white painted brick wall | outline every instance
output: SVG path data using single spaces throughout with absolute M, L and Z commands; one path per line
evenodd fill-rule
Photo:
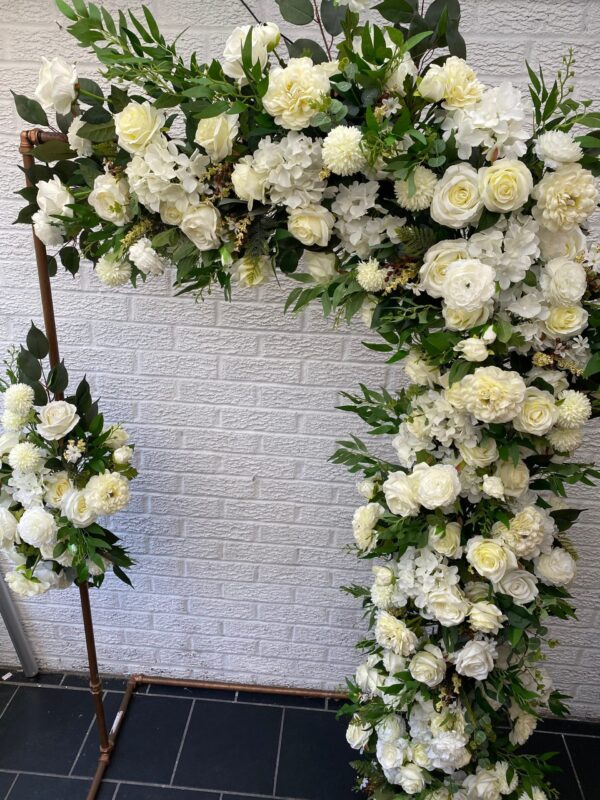
M 339 592 L 338 585 L 360 578 L 362 571 L 342 550 L 350 538 L 350 518 L 357 499 L 350 476 L 326 463 L 337 437 L 346 433 L 353 421 L 334 409 L 338 390 L 354 388 L 358 382 L 394 385 L 400 375 L 360 346 L 361 331 L 331 330 L 314 309 L 296 319 L 282 315 L 287 286 L 239 294 L 231 306 L 213 297 L 198 307 L 190 298 L 172 298 L 167 278 L 135 291 L 103 291 L 88 273 L 74 280 L 62 273 L 54 282 L 60 342 L 75 380 L 86 371 L 109 416 L 125 424 L 134 433 L 141 472 L 130 511 L 117 524 L 138 559 L 133 592 L 112 579 L 92 596 L 101 666 L 107 673 L 144 672 L 315 687 L 335 687 L 358 661 L 353 646 L 364 628 L 356 604 Z M 23 340 L 31 317 L 39 321 L 39 303 L 29 230 L 11 225 L 20 203 L 11 193 L 21 185 L 17 148 L 20 126 L 7 88 L 32 94 L 40 54 L 60 53 L 79 60 L 81 74 L 94 77 L 93 61 L 56 28 L 59 18 L 50 0 L 36 0 L 34 13 L 26 14 L 14 0 L 0 0 L 0 68 L 3 88 L 0 98 L 0 347 Z M 463 0 L 466 35 L 472 59 L 485 79 L 524 81 L 523 57 L 553 69 L 568 44 L 576 45 L 581 92 L 598 99 L 600 11 L 598 0 Z M 600 562 L 593 523 L 600 509 L 598 494 L 578 492 L 579 501 L 590 509 L 575 534 L 582 556 L 577 587 L 579 621 L 556 627 L 564 646 L 550 655 L 557 684 L 574 694 L 573 710 L 580 716 L 600 716 L 599 638 Z M 85 660 L 77 592 L 73 590 L 21 604 L 21 612 L 43 668 L 84 670 Z M 230 26 L 250 20 L 237 0 L 152 0 L 151 5 L 167 34 L 189 26 L 181 41 L 185 51 L 197 50 L 202 58 L 218 55 Z M 250 0 L 259 17 L 279 20 L 273 0 Z M 0 663 L 16 663 L 4 631 L 0 631 Z M 127 2 L 111 0 L 110 8 L 127 7 Z

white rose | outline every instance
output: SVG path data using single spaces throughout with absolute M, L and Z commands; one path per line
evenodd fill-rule
M 493 303 L 489 304 L 480 309 L 473 312 L 467 312 L 461 309 L 456 309 L 446 306 L 443 307 L 442 312 L 446 326 L 449 330 L 464 331 L 487 322 L 491 315 Z
M 531 736 L 536 729 L 538 720 L 535 716 L 525 713 L 519 713 L 513 721 L 513 727 L 509 734 L 509 738 L 512 744 L 516 746 L 522 746 Z
M 123 446 L 116 449 L 113 453 L 113 460 L 115 464 L 122 466 L 127 465 L 131 462 L 134 452 L 132 447 L 127 446 Z
M 545 326 L 548 333 L 558 338 L 569 338 L 577 335 L 583 332 L 587 326 L 588 318 L 588 313 L 581 305 L 571 305 L 569 306 L 552 307 L 545 322 Z
M 435 298 L 442 297 L 442 286 L 449 265 L 455 261 L 467 259 L 469 255 L 466 240 L 462 239 L 444 240 L 432 246 L 425 254 L 423 263 L 419 273 L 421 281 L 420 285 L 426 293 Z
M 455 351 L 459 353 L 461 357 L 470 362 L 484 362 L 490 354 L 485 342 L 481 339 L 476 337 L 471 337 L 467 339 L 460 341 L 454 348 Z
M 142 153 L 148 145 L 159 137 L 165 121 L 165 116 L 163 111 L 155 108 L 147 101 L 140 103 L 132 101 L 120 112 L 115 115 L 115 127 L 119 145 L 129 153 Z
M 441 649 L 434 645 L 429 644 L 425 646 L 423 650 L 416 653 L 412 658 L 409 664 L 409 671 L 414 679 L 423 683 L 430 687 L 433 687 L 441 683 L 444 678 L 446 670 L 446 664 Z
M 37 210 L 32 217 L 32 221 L 36 237 L 47 247 L 57 247 L 64 243 L 64 238 L 65 230 L 63 225 L 57 220 L 50 217 L 43 212 Z
M 509 595 L 519 605 L 526 605 L 533 601 L 538 594 L 537 581 L 534 575 L 523 569 L 512 568 L 506 571 L 502 577 L 494 586 L 494 590 Z
M 242 49 L 251 30 L 251 59 L 253 64 L 259 63 L 262 70 L 268 62 L 268 53 L 276 47 L 280 38 L 279 28 L 273 22 L 258 26 L 244 25 L 234 29 L 227 40 L 223 53 L 223 61 L 222 65 L 224 73 L 229 77 L 239 82 L 240 85 L 246 85 L 247 81 L 242 64 Z
M 316 66 L 309 57 L 290 58 L 286 67 L 275 67 L 270 71 L 268 89 L 262 100 L 265 110 L 274 118 L 276 123 L 289 130 L 299 130 L 309 126 L 318 109 L 318 105 L 330 95 L 330 76 L 339 70 L 337 62 L 327 62 Z
M 123 225 L 132 219 L 132 213 L 130 207 L 130 198 L 129 185 L 126 177 L 122 175 L 118 179 L 109 173 L 96 177 L 93 189 L 88 197 L 88 201 L 100 218 L 119 226 Z
M 359 494 L 366 499 L 369 500 L 372 498 L 375 493 L 376 489 L 376 483 L 374 479 L 366 478 L 359 482 L 356 487 Z
M 62 506 L 62 513 L 76 528 L 85 528 L 95 522 L 97 517 L 93 510 L 89 506 L 88 499 L 85 491 L 77 490 L 72 490 L 64 496 Z
M 533 189 L 533 177 L 527 166 L 517 159 L 502 158 L 490 166 L 479 169 L 479 192 L 487 209 L 493 212 L 506 213 L 518 210 L 526 203 Z
M 413 475 L 416 480 L 416 497 L 419 504 L 431 510 L 452 504 L 458 496 L 461 490 L 460 482 L 456 468 L 451 465 L 438 464 L 431 466 L 424 464 L 418 464 L 413 471 Z
M 538 436 L 543 436 L 557 423 L 559 412 L 553 396 L 549 392 L 533 387 L 528 387 L 526 393 L 523 405 L 517 415 L 513 418 L 512 423 L 516 430 Z
M 474 640 L 467 643 L 455 656 L 455 663 L 456 671 L 460 674 L 481 681 L 485 680 L 494 667 L 494 660 L 497 654 L 493 641 L 487 640 Z
M 292 209 L 289 216 L 288 225 L 289 232 L 305 246 L 326 246 L 330 239 L 335 219 L 334 215 L 324 207 L 320 205 L 311 205 L 303 208 Z
M 377 541 L 377 535 L 374 529 L 385 510 L 379 503 L 370 503 L 358 508 L 354 513 L 352 522 L 354 537 L 357 544 L 360 549 L 365 552 L 369 552 L 375 545 Z
M 520 460 L 516 465 L 511 461 L 501 461 L 497 468 L 498 475 L 502 481 L 504 488 L 505 495 L 509 497 L 519 497 L 528 489 L 530 474 L 527 466 L 524 461 Z
M 373 729 L 371 725 L 363 724 L 358 716 L 352 718 L 346 732 L 346 739 L 348 743 L 353 749 L 362 750 L 368 743 Z
M 56 543 L 57 526 L 54 516 L 40 507 L 34 507 L 25 511 L 18 524 L 17 528 L 18 534 L 24 542 L 35 547 L 49 546 Z
M 438 534 L 435 528 L 431 527 L 429 531 L 429 546 L 437 552 L 449 558 L 457 558 L 462 554 L 461 541 L 461 526 L 456 522 L 451 522 L 446 524 L 441 534 Z
M 51 473 L 44 481 L 45 492 L 44 499 L 47 505 L 53 508 L 60 508 L 66 494 L 72 490 L 73 486 L 67 472 L 65 471 Z
M 62 438 L 76 426 L 80 419 L 75 406 L 65 401 L 52 401 L 40 409 L 39 416 L 40 421 L 36 426 L 37 431 L 42 437 L 48 441 L 56 441 Z
M 234 191 L 238 198 L 247 202 L 250 210 L 251 210 L 255 201 L 265 203 L 265 196 L 267 177 L 268 173 L 257 169 L 253 165 L 255 160 L 250 156 L 246 156 L 238 161 L 235 166 L 232 173 L 231 179 Z
M 468 540 L 466 547 L 466 558 L 476 571 L 480 575 L 495 583 L 501 580 L 507 570 L 516 568 L 517 564 L 515 555 L 496 540 L 486 539 L 481 536 L 476 536 Z
M 239 131 L 239 115 L 222 113 L 216 116 L 199 120 L 194 141 L 203 148 L 214 163 L 222 161 L 233 153 L 233 145 Z
M 110 433 L 106 440 L 106 445 L 111 449 L 115 450 L 127 444 L 129 440 L 129 435 L 125 429 L 118 425 L 114 425 L 109 429 Z
M 17 521 L 13 514 L 6 508 L 0 507 L 0 548 L 6 550 L 14 543 L 17 532 Z
M 35 92 L 35 97 L 42 106 L 47 109 L 52 108 L 59 114 L 64 115 L 68 114 L 77 96 L 76 86 L 78 82 L 78 77 L 74 66 L 67 63 L 65 59 L 59 56 L 49 60 L 42 56 L 42 66 L 39 72 L 38 83 Z
M 67 188 L 56 175 L 47 181 L 39 181 L 37 185 L 37 190 L 36 201 L 40 211 L 49 217 L 56 216 L 69 217 L 73 217 L 73 210 L 67 207 L 75 202 L 73 196 Z
M 397 778 L 400 785 L 405 792 L 410 795 L 419 793 L 424 789 L 426 784 L 425 777 L 425 771 L 415 764 L 407 764 L 399 768 Z
M 459 388 L 463 395 L 464 407 L 479 420 L 485 422 L 508 422 L 518 414 L 524 402 L 526 393 L 526 386 L 520 375 L 513 371 L 504 370 L 494 366 L 477 368 L 473 374 L 467 376 L 460 381 Z
M 389 74 L 386 80 L 385 87 L 388 91 L 404 96 L 405 92 L 404 84 L 407 77 L 416 78 L 418 74 L 417 68 L 412 58 L 409 53 L 405 53 L 398 64 Z M 368 4 L 364 6 L 367 8 Z
M 389 649 L 398 655 L 407 656 L 413 653 L 416 649 L 418 640 L 416 636 L 406 625 L 402 620 L 396 618 L 384 610 L 377 611 L 377 619 L 375 627 L 375 637 L 379 645 Z
M 581 264 L 566 257 L 559 257 L 547 262 L 542 269 L 540 280 L 540 286 L 552 305 L 559 306 L 570 306 L 578 304 L 587 290 L 587 274 Z
M 560 131 L 548 131 L 537 138 L 535 146 L 535 152 L 539 159 L 543 161 L 550 168 L 555 169 L 563 165 L 579 161 L 583 155 L 583 151 L 579 143 L 574 140 L 572 133 Z
M 479 468 L 487 466 L 497 461 L 499 456 L 496 442 L 493 438 L 489 438 L 476 445 L 472 446 L 468 446 L 462 443 L 458 443 L 458 449 L 463 459 L 467 465 Z
M 435 589 L 427 595 L 427 609 L 435 618 L 439 623 L 445 627 L 450 627 L 460 624 L 465 618 L 468 612 L 469 605 L 465 597 L 460 590 L 454 586 Z
M 303 261 L 309 274 L 313 277 L 316 282 L 325 284 L 328 283 L 338 274 L 336 268 L 337 259 L 334 253 L 325 253 L 310 251 L 304 251 Z
M 221 221 L 221 217 L 217 209 L 210 202 L 203 202 L 189 207 L 185 213 L 182 221 L 180 227 L 182 231 L 195 245 L 201 251 L 206 251 L 218 248 L 220 244 L 220 239 L 218 233 L 218 229 Z
M 502 625 L 504 617 L 500 609 L 494 604 L 488 601 L 478 601 L 473 604 L 470 609 L 468 614 L 470 627 L 477 631 L 490 634 L 497 634 Z
M 476 259 L 465 259 L 455 261 L 448 266 L 441 288 L 442 297 L 448 306 L 468 313 L 475 312 L 484 307 L 493 297 L 496 291 L 495 280 L 495 271 L 491 266 Z
M 129 248 L 128 255 L 131 261 L 138 270 L 147 275 L 155 276 L 159 276 L 163 274 L 167 265 L 167 261 L 158 254 L 152 246 L 150 240 L 146 237 L 142 237 Z
M 75 117 L 72 121 L 67 132 L 67 137 L 70 148 L 77 153 L 79 157 L 90 156 L 93 154 L 93 146 L 91 141 L 78 135 L 78 132 L 85 123 L 81 118 Z
M 552 231 L 567 231 L 582 225 L 595 210 L 598 202 L 598 191 L 594 175 L 579 164 L 573 163 L 561 167 L 555 172 L 547 172 L 533 191 L 533 196 L 537 203 L 533 210 L 534 217 L 546 228 Z
M 559 547 L 554 547 L 549 553 L 545 553 L 539 556 L 535 563 L 535 573 L 544 584 L 554 586 L 567 586 L 573 579 L 576 572 L 576 563 L 572 556 L 565 550 Z
M 477 171 L 470 165 L 466 163 L 450 166 L 436 186 L 430 209 L 432 219 L 442 225 L 455 229 L 464 228 L 475 223 L 481 214 L 483 207 L 483 202 L 479 192 Z
M 421 96 L 433 102 L 439 102 L 444 98 L 446 82 L 444 73 L 440 65 L 432 65 L 427 70 L 419 83 L 419 92 Z
M 379 656 L 375 655 L 370 655 L 367 660 L 358 666 L 355 676 L 355 680 L 361 691 L 367 694 L 373 694 L 377 691 L 381 677 L 380 672 L 374 667 L 379 661 Z
M 417 481 L 414 476 L 399 471 L 390 474 L 383 484 L 383 490 L 388 507 L 392 513 L 397 514 L 404 517 L 417 515 L 419 511 L 419 502 L 416 495 Z

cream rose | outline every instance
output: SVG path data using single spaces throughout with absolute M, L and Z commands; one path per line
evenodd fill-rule
M 495 604 L 488 601 L 478 601 L 473 604 L 470 609 L 468 614 L 470 627 L 477 631 L 490 634 L 497 634 L 501 627 L 504 617 L 501 611 Z
M 218 162 L 222 161 L 233 152 L 233 145 L 239 131 L 239 115 L 223 113 L 209 118 L 201 119 L 198 123 L 194 141 L 204 149 L 213 162 Z
M 429 546 L 438 553 L 449 558 L 459 558 L 462 552 L 461 544 L 461 526 L 456 522 L 451 522 L 446 524 L 442 532 L 438 533 L 435 527 L 430 527 L 429 532 Z
M 412 475 L 408 475 L 403 472 L 399 471 L 390 474 L 383 484 L 383 490 L 388 507 L 392 513 L 405 517 L 410 516 L 415 516 L 419 511 L 419 503 L 416 492 L 417 488 L 417 479 Z
M 127 178 L 123 175 L 117 178 L 107 173 L 96 177 L 93 189 L 88 197 L 88 201 L 100 218 L 120 226 L 131 220 L 132 214 L 130 207 L 130 193 Z
M 437 588 L 428 593 L 426 606 L 428 610 L 435 618 L 439 623 L 445 627 L 450 627 L 460 624 L 465 618 L 469 609 L 469 604 L 461 591 L 454 586 Z
M 62 510 L 63 515 L 77 528 L 85 528 L 95 522 L 98 517 L 90 507 L 86 492 L 81 490 L 72 490 L 67 493 L 63 499 Z
M 410 655 L 416 650 L 417 642 L 417 637 L 406 625 L 402 620 L 396 618 L 386 611 L 380 609 L 377 613 L 377 620 L 375 626 L 375 637 L 379 645 L 389 649 L 398 655 L 406 656 Z
M 424 464 L 418 464 L 414 469 L 412 475 L 416 483 L 416 498 L 420 505 L 431 510 L 452 504 L 458 496 L 461 490 L 460 482 L 456 468 L 452 465 L 438 464 L 431 466 Z
M 490 166 L 479 169 L 479 192 L 487 209 L 492 212 L 507 213 L 518 210 L 526 203 L 533 189 L 533 178 L 529 169 L 520 161 L 516 159 L 503 158 L 498 160 Z
M 48 441 L 56 441 L 61 439 L 75 427 L 80 419 L 75 406 L 65 401 L 52 401 L 40 409 L 39 414 L 40 421 L 36 426 L 37 431 L 42 437 Z
M 467 241 L 462 239 L 444 240 L 434 245 L 426 252 L 420 272 L 420 286 L 429 296 L 437 298 L 442 296 L 442 286 L 449 265 L 458 260 L 468 259 Z
M 459 442 L 458 447 L 460 454 L 467 465 L 479 468 L 487 466 L 497 461 L 498 457 L 498 451 L 496 442 L 493 438 L 488 438 L 477 445 L 469 446 Z
M 336 267 L 337 259 L 334 253 L 325 253 L 310 251 L 304 251 L 303 262 L 308 272 L 317 283 L 327 284 L 337 275 Z
M 220 238 L 218 232 L 221 221 L 220 212 L 210 202 L 202 202 L 188 208 L 184 215 L 180 227 L 182 231 L 194 244 L 201 251 L 206 251 L 218 248 L 220 244 Z
M 542 436 L 546 433 L 557 423 L 559 412 L 553 396 L 549 392 L 533 387 L 527 387 L 524 402 L 518 414 L 513 418 L 512 423 L 516 430 L 538 436 Z
M 502 481 L 506 497 L 519 497 L 528 489 L 530 474 L 526 464 L 522 459 L 516 465 L 512 462 L 508 461 L 501 461 L 497 468 L 497 473 Z
M 55 544 L 56 542 L 57 525 L 54 516 L 40 507 L 34 507 L 25 511 L 20 520 L 17 527 L 18 534 L 24 542 L 38 548 Z
M 362 723 L 360 717 L 356 716 L 352 718 L 346 732 L 346 739 L 348 743 L 353 749 L 362 750 L 368 743 L 373 730 L 371 725 Z
M 494 584 L 494 590 L 509 595 L 517 605 L 526 605 L 533 601 L 538 594 L 537 581 L 534 575 L 526 570 L 513 567 L 505 572 L 505 574 Z
M 560 167 L 556 172 L 547 172 L 533 191 L 533 196 L 537 203 L 533 211 L 534 217 L 546 228 L 552 231 L 567 231 L 582 225 L 595 210 L 598 202 L 598 191 L 595 178 L 590 172 L 577 163 Z
M 154 107 L 147 100 L 142 103 L 132 101 L 120 112 L 115 115 L 115 127 L 119 145 L 129 153 L 143 153 L 149 144 L 159 137 L 165 121 L 164 112 Z
M 483 201 L 479 192 L 477 171 L 470 165 L 466 163 L 450 166 L 436 186 L 430 209 L 431 217 L 441 225 L 456 229 L 467 227 L 478 220 L 483 208 Z
M 567 586 L 573 579 L 576 572 L 576 563 L 572 556 L 565 550 L 560 547 L 554 547 L 550 552 L 540 555 L 535 564 L 535 573 L 544 584 L 554 586 Z
M 413 678 L 430 687 L 437 686 L 444 678 L 446 670 L 446 664 L 441 649 L 435 645 L 429 644 L 414 655 L 409 664 L 409 671 Z
M 69 477 L 68 473 L 64 471 L 51 473 L 44 481 L 45 492 L 44 500 L 51 508 L 60 508 L 66 494 L 72 490 L 73 486 Z
M 526 386 L 520 375 L 513 371 L 503 370 L 494 366 L 477 368 L 474 373 L 463 378 L 459 385 L 463 395 L 464 407 L 479 420 L 485 422 L 507 422 L 514 418 L 520 411 L 524 402 L 526 394 Z
M 58 114 L 65 115 L 69 114 L 72 106 L 77 97 L 77 89 L 78 77 L 75 67 L 59 56 L 49 60 L 42 56 L 42 66 L 39 71 L 38 82 L 35 92 L 35 97 L 45 109 L 53 108 Z
M 446 326 L 449 330 L 460 331 L 464 331 L 487 322 L 490 317 L 492 310 L 492 303 L 489 304 L 480 309 L 473 312 L 467 312 L 461 309 L 457 309 L 446 306 L 443 307 L 442 312 Z
M 545 326 L 548 333 L 557 338 L 570 338 L 583 332 L 587 326 L 588 318 L 588 313 L 581 305 L 571 305 L 569 306 L 552 307 L 548 316 L 545 322 Z
M 254 159 L 250 156 L 246 156 L 237 162 L 233 170 L 231 178 L 234 191 L 238 198 L 247 202 L 250 210 L 252 209 L 254 202 L 265 203 L 266 183 L 268 172 L 256 169 L 254 165 Z
M 303 208 L 292 209 L 289 216 L 288 225 L 289 232 L 305 246 L 326 246 L 330 239 L 335 219 L 334 215 L 323 206 L 319 205 L 311 205 Z
M 318 105 L 330 95 L 330 76 L 339 70 L 337 62 L 327 62 L 316 66 L 309 57 L 290 58 L 286 67 L 274 67 L 269 74 L 269 83 L 267 91 L 263 98 L 263 105 L 268 114 L 272 116 L 277 124 L 289 130 L 300 130 L 309 126 L 318 109 Z
M 517 564 L 515 555 L 496 540 L 486 539 L 481 536 L 476 536 L 468 540 L 466 547 L 466 558 L 478 574 L 495 583 L 501 580 L 508 569 L 515 569 Z
M 467 643 L 455 656 L 455 663 L 456 671 L 460 674 L 481 681 L 485 680 L 494 667 L 494 661 L 497 655 L 496 649 L 492 640 L 474 640 Z
M 495 280 L 495 272 L 492 267 L 476 259 L 463 259 L 455 261 L 448 266 L 441 288 L 442 297 L 447 306 L 457 309 L 467 313 L 476 312 L 485 306 L 493 297 L 496 291 Z

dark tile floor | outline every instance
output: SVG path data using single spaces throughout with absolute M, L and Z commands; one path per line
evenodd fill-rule
M 353 773 L 348 762 L 356 756 L 345 743 L 345 724 L 334 717 L 340 703 L 276 695 L 152 686 L 139 691 L 134 698 L 98 800 L 352 800 Z M 31 681 L 15 671 L 0 682 L 0 800 L 85 800 L 98 752 L 91 702 L 85 679 L 78 675 L 44 674 Z M 528 743 L 528 752 L 558 752 L 555 763 L 562 769 L 553 780 L 562 800 L 597 800 L 599 796 L 595 768 L 600 755 L 600 724 L 547 721 Z M 122 697 L 125 681 L 113 678 L 105 682 L 105 701 L 108 718 L 113 719 Z

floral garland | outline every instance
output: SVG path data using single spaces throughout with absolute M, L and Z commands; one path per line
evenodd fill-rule
M 51 589 L 65 589 L 75 582 L 100 586 L 109 567 L 123 582 L 131 583 L 124 569 L 133 564 L 117 537 L 97 520 L 124 510 L 130 499 L 129 482 L 138 474 L 130 464 L 134 451 L 126 431 L 119 426 L 104 427 L 104 419 L 92 397 L 86 379 L 81 380 L 74 396 L 59 400 L 68 386 L 68 373 L 62 363 L 44 375 L 44 361 L 49 352 L 45 334 L 32 325 L 25 346 L 7 362 L 7 379 L 0 381 L 0 393 L 4 393 L 4 410 L 1 421 L 3 431 L 0 435 L 0 548 L 15 567 L 4 576 L 13 592 L 28 597 L 39 595 Z
M 544 711 L 566 714 L 562 696 L 541 667 L 549 617 L 573 617 L 568 587 L 575 574 L 576 552 L 566 533 L 579 514 L 565 504 L 566 486 L 600 477 L 591 465 L 573 462 L 584 424 L 599 409 L 595 377 L 600 371 L 600 278 L 583 229 L 598 203 L 600 116 L 572 96 L 573 54 L 550 85 L 529 66 L 529 98 L 508 83 L 485 87 L 466 60 L 458 0 L 433 0 L 422 14 L 413 0 L 384 0 L 377 5 L 383 24 L 361 23 L 359 12 L 371 8 L 369 0 L 277 0 L 284 19 L 300 25 L 318 22 L 324 46 L 307 38 L 286 42 L 290 59 L 285 59 L 278 27 L 271 23 L 239 27 L 228 38 L 221 62 L 184 61 L 164 39 L 151 13 L 116 17 L 91 2 L 56 0 L 79 44 L 95 51 L 110 87 L 108 94 L 61 58 L 44 60 L 35 99 L 15 95 L 23 119 L 44 126 L 51 108 L 69 144 L 50 140 L 34 150 L 37 161 L 18 221 L 33 222 L 38 236 L 57 251 L 49 263 L 77 273 L 82 255 L 93 262 L 97 278 L 111 287 L 147 279 L 173 265 L 177 291 L 196 293 L 260 285 L 280 271 L 298 282 L 285 305 L 295 311 L 319 301 L 325 315 L 350 320 L 358 313 L 384 341 L 366 346 L 402 363 L 412 385 L 395 394 L 363 388 L 342 407 L 365 421 L 371 434 L 390 437 L 390 460 L 376 456 L 357 438 L 342 443 L 332 459 L 364 477 L 358 488 L 365 501 L 352 520 L 358 557 L 375 560 L 373 586 L 346 587 L 364 603 L 370 634 L 359 646 L 368 656 L 349 684 L 349 742 L 365 756 L 356 763 L 360 787 L 375 800 L 540 800 L 556 794 L 547 781 L 548 760 L 518 753 Z

